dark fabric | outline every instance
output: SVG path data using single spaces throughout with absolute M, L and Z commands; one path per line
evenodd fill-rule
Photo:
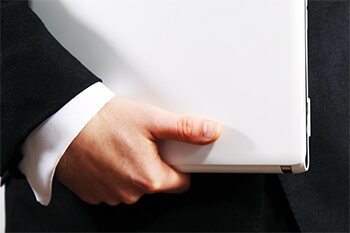
M 100 80 L 85 68 L 58 43 L 48 32 L 40 20 L 29 8 L 27 1 L 1 1 L 1 166 L 0 175 L 3 175 L 10 167 L 15 168 L 22 157 L 19 151 L 19 147 L 23 142 L 26 137 L 33 129 L 63 106 L 66 103 L 85 88 Z
M 279 179 L 277 175 L 265 175 L 264 188 L 261 207 L 260 222 L 260 231 L 267 232 L 298 232 L 300 231 L 290 207 L 287 200 Z
M 205 231 L 242 231 L 255 232 L 259 231 L 296 232 L 298 228 L 294 219 L 276 175 L 269 175 L 265 180 L 265 175 L 211 174 L 193 174 L 193 186 L 188 192 L 182 195 L 157 194 L 143 196 L 139 202 L 133 205 L 126 205 L 122 204 L 116 207 L 111 207 L 104 204 L 95 206 L 86 204 L 56 180 L 53 187 L 53 199 L 49 206 L 45 207 L 34 201 L 34 197 L 27 182 L 23 179 L 19 180 L 11 180 L 7 185 L 6 197 L 7 201 L 7 231 L 24 232 L 22 231 L 37 232 L 60 231 L 64 232 L 77 231 L 83 232 L 88 231 L 158 231 L 162 232 L 175 231 L 186 231 L 190 232 Z
M 301 231 L 328 232 L 349 232 L 349 66 L 349 1 L 309 1 L 309 89 L 311 100 L 311 117 L 312 135 L 310 139 L 310 150 L 311 158 L 310 169 L 307 173 L 298 175 L 286 175 L 280 176 L 285 191 Z
M 349 191 L 348 169 L 349 142 L 349 95 L 348 91 L 349 37 L 349 6 L 347 1 L 309 2 L 309 60 L 310 92 L 312 103 L 311 167 L 308 173 L 297 175 L 284 175 L 279 177 L 283 185 L 283 191 L 275 175 L 206 174 L 194 174 L 191 189 L 183 195 L 169 195 L 165 194 L 147 195 L 134 205 L 123 205 L 112 207 L 103 204 L 95 206 L 84 203 L 70 191 L 58 182 L 54 182 L 52 203 L 46 208 L 36 202 L 28 184 L 24 179 L 11 179 L 6 185 L 6 221 L 7 231 L 65 231 L 218 231 L 297 231 L 296 221 L 302 231 L 348 231 Z M 52 108 L 59 108 L 55 101 L 51 100 Z M 284 191 L 293 210 L 292 215 Z M 77 81 L 77 87 L 86 88 Z M 37 65 L 34 69 L 43 69 Z M 75 61 L 75 66 L 82 66 Z M 43 120 L 45 116 L 38 117 Z

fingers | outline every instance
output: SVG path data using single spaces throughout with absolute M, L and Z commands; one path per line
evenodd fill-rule
M 103 201 L 109 205 L 113 206 L 118 205 L 121 203 L 124 203 L 130 205 L 135 203 L 145 194 L 140 189 L 136 187 L 130 182 L 128 185 L 124 186 L 115 186 L 113 185 L 109 187 L 106 187 L 107 192 L 103 195 Z
M 162 162 L 163 172 L 164 175 L 163 180 L 162 186 L 159 191 L 160 192 L 173 193 L 182 193 L 186 191 L 190 188 L 190 176 L 191 175 L 178 172 L 166 164 L 166 163 Z
M 132 204 L 136 202 L 145 194 L 162 192 L 171 193 L 182 193 L 190 187 L 190 176 L 176 171 L 163 162 L 158 155 L 156 141 L 151 139 L 169 139 L 198 144 L 207 144 L 216 140 L 220 136 L 221 127 L 217 122 L 195 117 L 174 114 L 155 107 L 120 98 L 113 98 L 84 128 L 73 141 L 62 158 L 56 170 L 57 177 L 60 181 L 74 192 L 83 200 L 91 204 L 97 204 L 104 202 L 110 205 L 117 205 L 121 203 Z
M 150 194 L 162 192 L 167 193 L 182 193 L 188 190 L 190 186 L 190 175 L 178 172 L 172 168 L 164 162 L 159 158 L 146 162 L 143 168 L 144 172 L 134 176 L 132 183 L 141 191 L 146 194 Z
M 124 203 L 129 205 L 134 204 L 144 195 L 144 192 L 143 192 L 137 188 L 133 186 L 132 186 L 125 190 L 120 190 L 119 194 L 118 192 L 121 201 Z
M 104 195 L 98 195 L 103 197 L 103 201 L 109 205 L 113 206 L 118 205 L 122 202 L 129 205 L 137 202 L 144 194 L 165 193 L 182 193 L 188 190 L 190 186 L 190 174 L 183 174 L 176 171 L 160 160 L 152 165 L 158 169 L 150 169 L 148 174 L 145 174 L 137 180 L 132 182 L 128 182 L 127 186 L 114 186 L 114 188 L 106 187 L 109 191 Z M 91 205 L 94 202 L 90 201 Z
M 159 139 L 167 139 L 176 140 L 189 143 L 196 144 L 208 144 L 213 142 L 218 139 L 221 133 L 221 127 L 219 123 L 214 121 L 192 116 L 180 115 L 164 111 L 160 114 L 155 115 L 151 125 L 150 130 L 155 137 Z
M 116 188 L 114 192 L 110 192 L 108 196 L 103 198 L 103 201 L 109 205 L 113 206 L 118 205 L 122 202 L 129 205 L 137 202 L 144 194 L 165 193 L 182 193 L 188 190 L 190 186 L 190 174 L 183 174 L 176 171 L 163 162 L 161 162 L 161 171 L 156 172 L 161 176 L 155 176 L 151 174 L 148 176 L 154 178 L 150 178 L 145 182 L 140 181 L 138 187 L 131 185 L 127 187 L 114 187 Z M 90 204 L 95 204 L 94 201 L 89 201 Z M 97 204 L 101 202 L 97 202 Z

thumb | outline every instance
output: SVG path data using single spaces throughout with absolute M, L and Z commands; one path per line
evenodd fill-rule
M 196 117 L 184 115 L 180 115 L 164 111 L 152 120 L 150 131 L 157 139 L 168 139 L 180 141 L 195 144 L 208 144 L 213 142 L 218 139 L 221 133 L 221 128 L 220 124 L 214 121 Z

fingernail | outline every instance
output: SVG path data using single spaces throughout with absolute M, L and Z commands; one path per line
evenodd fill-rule
M 214 134 L 216 130 L 216 124 L 214 122 L 210 121 L 206 121 L 204 124 L 204 137 L 208 139 L 212 138 L 212 137 Z

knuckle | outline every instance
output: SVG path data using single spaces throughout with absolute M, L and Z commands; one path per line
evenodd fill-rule
M 146 193 L 150 194 L 159 192 L 160 190 L 160 182 L 151 182 L 153 183 L 149 183 L 146 188 Z
M 123 201 L 124 203 L 129 205 L 134 204 L 140 199 L 140 196 L 132 195 L 127 195 L 129 196 L 125 196 L 123 199 Z
M 189 138 L 192 136 L 193 132 L 193 121 L 191 117 L 187 116 L 182 116 L 178 119 L 177 124 L 177 133 L 180 138 Z
M 179 193 L 183 193 L 189 190 L 191 185 L 191 181 L 189 179 L 188 181 L 183 183 L 179 188 L 180 188 Z
M 105 202 L 107 203 L 107 204 L 111 206 L 116 206 L 120 204 L 122 202 L 118 200 L 110 200 Z
M 159 192 L 160 188 L 161 187 L 160 182 L 159 182 L 154 179 L 149 179 L 145 181 L 140 183 L 140 187 L 143 192 L 149 194 L 150 194 L 154 193 Z

